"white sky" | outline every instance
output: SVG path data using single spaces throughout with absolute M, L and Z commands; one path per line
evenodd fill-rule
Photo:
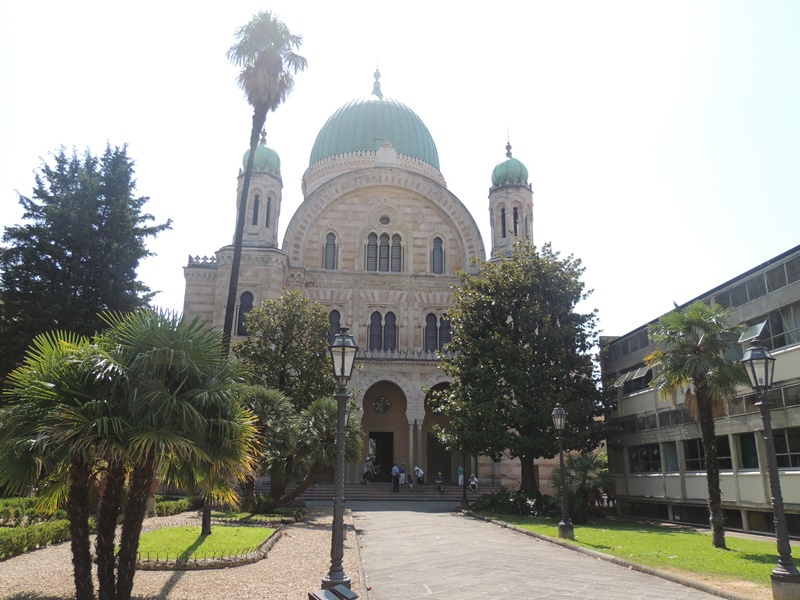
M 139 194 L 152 198 L 145 208 L 161 222 L 171 217 L 174 227 L 149 244 L 157 256 L 142 263 L 139 277 L 158 293 L 157 305 L 181 310 L 187 255 L 209 255 L 233 239 L 237 175 L 249 137 L 251 110 L 235 83 L 236 71 L 224 57 L 235 32 L 256 10 L 271 9 L 305 42 L 300 52 L 309 60 L 308 70 L 297 75 L 295 92 L 267 121 L 268 144 L 280 153 L 284 186 L 281 234 L 302 198 L 300 184 L 318 130 L 342 104 L 370 93 L 376 64 L 380 66 L 383 93 L 410 106 L 425 122 L 437 143 L 442 171 L 450 189 L 472 210 L 489 252 L 488 193 L 492 168 L 503 158 L 508 131 L 515 156 L 527 165 L 534 192 L 534 239 L 584 260 L 586 285 L 595 291 L 584 309 L 597 307 L 604 335 L 623 334 L 680 304 L 800 243 L 800 1 L 542 2 L 509 1 L 470 9 L 465 2 L 298 1 L 193 3 L 86 1 L 2 2 L 0 13 L 0 225 L 21 221 L 16 191 L 30 196 L 34 170 L 60 146 L 101 153 L 106 145 L 129 144 L 129 155 L 135 160 Z

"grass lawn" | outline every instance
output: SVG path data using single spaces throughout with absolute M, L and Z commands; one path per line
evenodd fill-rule
M 142 558 L 152 557 L 173 558 L 187 559 L 195 556 L 199 558 L 232 556 L 261 545 L 276 530 L 266 527 L 214 525 L 210 536 L 202 536 L 200 526 L 166 527 L 142 534 L 139 546 L 139 553 Z
M 717 549 L 712 546 L 710 535 L 678 527 L 667 527 L 605 520 L 575 526 L 575 544 L 593 550 L 625 559 L 631 562 L 672 571 L 682 571 L 724 579 L 749 581 L 765 587 L 771 586 L 770 573 L 777 563 L 778 554 L 775 541 L 747 539 L 726 535 L 727 550 Z M 541 518 L 504 515 L 483 515 L 493 517 L 497 519 L 546 536 L 557 538 L 557 520 Z

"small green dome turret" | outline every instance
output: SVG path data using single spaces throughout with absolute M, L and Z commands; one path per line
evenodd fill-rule
M 256 149 L 253 166 L 254 170 L 265 170 L 280 175 L 280 159 L 276 151 L 266 146 L 266 132 L 262 129 L 260 142 Z M 243 168 L 246 168 L 250 153 L 249 149 L 244 153 L 243 160 Z
M 501 185 L 506 182 L 528 185 L 528 171 L 524 164 L 517 159 L 512 157 L 510 142 L 506 147 L 506 160 L 497 163 L 492 173 L 492 185 Z

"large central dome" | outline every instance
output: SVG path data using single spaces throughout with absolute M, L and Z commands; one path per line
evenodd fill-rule
M 390 142 L 399 154 L 414 157 L 427 163 L 439 170 L 438 152 L 430 132 L 420 118 L 409 108 L 400 102 L 382 95 L 379 80 L 380 74 L 376 71 L 373 95 L 354 100 L 344 105 L 331 115 L 320 131 L 312 149 L 309 166 L 329 157 L 351 152 L 366 151 L 376 151 L 386 142 Z

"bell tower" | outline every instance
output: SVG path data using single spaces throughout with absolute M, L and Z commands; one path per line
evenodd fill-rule
M 532 187 L 528 181 L 528 171 L 522 162 L 512 156 L 510 143 L 506 144 L 506 159 L 497 164 L 492 173 L 492 185 L 489 192 L 489 206 L 492 242 L 491 258 L 510 256 L 513 245 L 517 239 L 527 240 L 532 243 L 533 212 Z
M 262 130 L 260 142 L 256 150 L 247 204 L 243 242 L 244 246 L 278 247 L 277 239 L 278 225 L 282 195 L 282 181 L 280 171 L 280 159 L 276 151 L 266 146 L 266 132 Z M 244 171 L 240 169 L 236 200 L 238 204 L 244 179 Z M 242 164 L 246 166 L 249 156 L 249 148 L 244 155 Z

